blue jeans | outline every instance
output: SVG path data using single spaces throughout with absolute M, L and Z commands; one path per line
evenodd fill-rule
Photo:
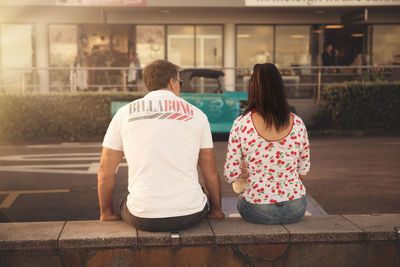
M 307 202 L 306 200 L 306 196 L 298 199 L 287 201 L 270 204 L 258 204 L 250 203 L 241 197 L 239 197 L 237 207 L 240 214 L 244 220 L 250 222 L 260 224 L 286 224 L 293 223 L 298 221 L 304 216 L 306 209 Z

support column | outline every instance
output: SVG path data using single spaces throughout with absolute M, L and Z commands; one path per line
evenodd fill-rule
M 35 24 L 35 30 L 36 36 L 35 40 L 36 58 L 36 66 L 39 68 L 46 68 L 38 70 L 39 82 L 39 93 L 50 93 L 49 82 L 49 69 L 48 71 L 49 63 L 49 52 L 48 37 L 49 39 L 48 32 L 48 24 L 40 22 Z
M 236 56 L 235 51 L 235 24 L 233 23 L 227 23 L 225 24 L 224 35 L 224 66 L 229 69 L 225 69 L 225 89 L 228 91 L 235 91 L 235 69 L 233 69 L 235 66 L 235 60 Z M 231 69 L 228 68 L 233 68 Z

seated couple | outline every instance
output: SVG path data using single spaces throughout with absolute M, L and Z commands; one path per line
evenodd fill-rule
M 206 115 L 199 109 L 179 97 L 182 82 L 179 76 L 179 67 L 165 60 L 157 60 L 144 68 L 143 77 L 147 88 L 150 92 L 144 97 L 134 101 L 120 109 L 111 121 L 104 139 L 98 178 L 98 193 L 100 209 L 100 221 L 122 220 L 138 229 L 148 231 L 178 231 L 193 226 L 203 218 L 222 218 L 220 181 L 215 162 L 212 138 L 209 124 Z M 245 179 L 245 190 L 239 195 L 238 206 L 239 212 L 245 220 L 256 223 L 271 224 L 290 223 L 300 220 L 305 212 L 306 204 L 305 189 L 301 181 L 309 169 L 309 148 L 306 128 L 299 117 L 289 112 L 281 76 L 273 64 L 257 64 L 249 84 L 249 105 L 244 114 L 235 120 L 230 136 L 225 166 L 225 179 L 230 183 Z M 120 215 L 113 210 L 112 201 L 116 170 L 124 155 L 127 161 L 129 171 L 128 186 L 129 196 L 120 204 Z M 202 173 L 204 182 L 203 189 L 198 182 L 197 165 Z M 245 167 L 247 176 L 242 175 L 241 165 Z

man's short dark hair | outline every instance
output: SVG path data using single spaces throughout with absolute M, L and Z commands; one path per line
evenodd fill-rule
M 157 60 L 146 66 L 143 72 L 143 76 L 145 84 L 148 90 L 151 91 L 167 88 L 169 82 L 171 78 L 177 79 L 178 75 L 179 67 L 176 65 L 166 60 Z

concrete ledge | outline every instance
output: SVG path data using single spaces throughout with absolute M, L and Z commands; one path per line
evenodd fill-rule
M 107 222 L 97 221 L 68 221 L 60 234 L 59 243 L 59 249 L 91 248 L 108 247 L 137 246 L 137 232 L 135 228 L 130 227 L 130 226 L 119 221 L 111 221 Z
M 260 225 L 248 223 L 239 218 L 227 218 L 219 220 L 204 220 L 194 227 L 172 235 L 168 232 L 154 233 L 141 231 L 127 225 L 121 221 L 106 222 L 91 221 L 45 222 L 21 223 L 0 223 L 0 266 L 82 266 L 122 266 L 141 265 L 145 266 L 180 265 L 240 266 L 245 265 L 290 265 L 319 266 L 321 262 L 330 262 L 329 266 L 350 266 L 354 263 L 364 266 L 380 265 L 381 262 L 388 263 L 384 266 L 400 266 L 400 242 L 398 232 L 396 228 L 400 228 L 400 214 L 362 214 L 353 215 L 306 216 L 299 223 L 283 225 Z
M 50 249 L 58 249 L 58 244 L 60 235 L 64 226 L 65 222 L 33 222 L 29 223 L 0 223 L 0 250 L 11 250 Z

